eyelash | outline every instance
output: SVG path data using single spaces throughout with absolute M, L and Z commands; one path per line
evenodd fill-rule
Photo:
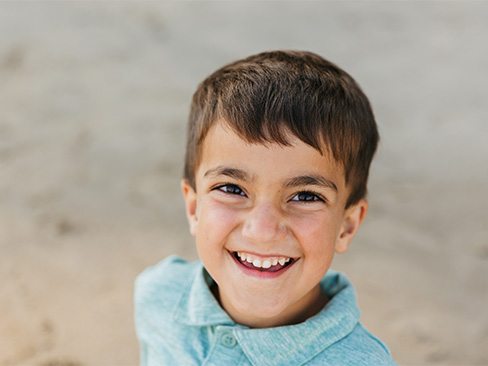
M 243 190 L 238 186 L 234 184 L 222 184 L 224 185 L 220 185 L 214 188 L 215 189 L 227 194 L 232 195 L 246 196 Z M 228 191 L 229 188 L 232 188 L 233 192 Z M 239 190 L 240 192 L 241 193 L 236 193 L 235 190 Z
M 310 191 L 302 191 L 297 193 L 292 197 L 291 201 L 300 202 L 325 202 L 325 199 L 320 195 Z M 307 195 L 308 197 L 312 197 L 312 199 L 305 199 L 301 200 L 295 199 L 295 197 L 299 197 L 301 195 Z
M 316 193 L 309 191 L 302 191 L 297 193 L 292 197 L 291 201 L 296 202 L 303 202 L 307 203 L 314 202 L 326 202 L 326 200 L 320 195 Z M 245 192 L 236 184 L 225 184 L 215 187 L 214 189 L 230 195 L 246 196 Z M 308 197 L 312 197 L 312 199 L 304 199 L 300 200 L 295 198 L 301 195 L 307 195 Z

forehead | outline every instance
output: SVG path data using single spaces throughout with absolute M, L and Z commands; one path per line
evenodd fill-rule
M 224 123 L 215 123 L 208 132 L 201 148 L 199 165 L 196 171 L 196 179 L 207 171 L 220 166 L 238 168 L 245 171 L 251 176 L 264 177 L 270 180 L 274 179 L 278 180 L 285 179 L 298 175 L 322 175 L 335 182 L 338 188 L 344 186 L 344 176 L 342 166 L 328 154 L 328 149 L 324 148 L 323 153 L 303 142 L 294 135 L 287 136 L 290 146 L 286 146 L 275 143 L 251 143 L 243 139 Z

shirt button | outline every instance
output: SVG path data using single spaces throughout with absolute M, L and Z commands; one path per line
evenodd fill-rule
M 231 333 L 224 333 L 221 338 L 221 343 L 225 346 L 229 348 L 230 348 L 234 347 L 237 343 L 236 339 L 234 337 Z

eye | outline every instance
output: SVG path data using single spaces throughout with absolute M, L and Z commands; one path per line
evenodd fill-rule
M 245 196 L 245 194 L 243 190 L 238 186 L 234 184 L 225 184 L 214 188 L 228 194 L 234 195 Z
M 325 202 L 325 199 L 324 199 L 319 195 L 315 193 L 307 191 L 303 191 L 305 192 L 300 192 L 296 194 L 296 195 L 292 197 L 291 201 L 302 202 Z

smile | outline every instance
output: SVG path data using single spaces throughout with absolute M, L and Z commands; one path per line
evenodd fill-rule
M 290 257 L 275 256 L 271 257 L 258 257 L 258 256 L 243 252 L 229 252 L 234 260 L 245 273 L 263 278 L 273 278 L 280 275 L 296 261 L 296 260 Z

